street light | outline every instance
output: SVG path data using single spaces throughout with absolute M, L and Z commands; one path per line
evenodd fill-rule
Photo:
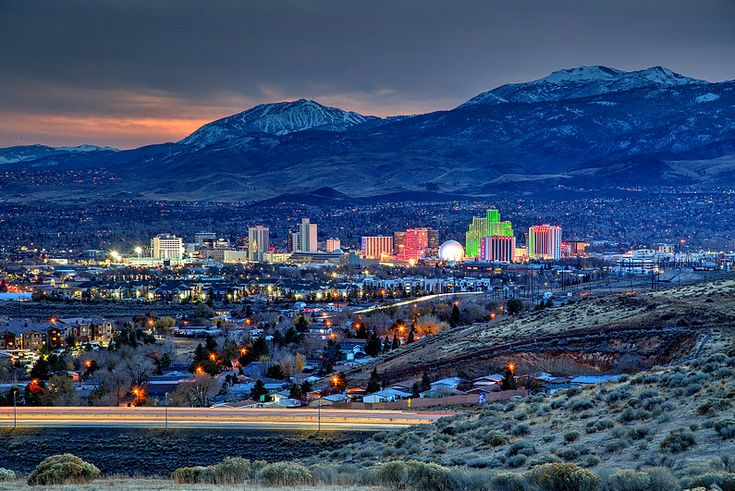
M 164 410 L 165 424 L 164 429 L 167 430 L 168 428 L 168 392 L 164 393 L 165 399 L 165 403 Z
M 137 255 L 138 258 L 140 258 L 142 254 L 143 250 L 143 248 L 139 246 L 135 247 L 134 251 Z

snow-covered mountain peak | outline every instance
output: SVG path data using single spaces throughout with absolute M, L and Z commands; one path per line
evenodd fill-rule
M 243 112 L 223 118 L 203 126 L 181 141 L 181 143 L 203 147 L 215 143 L 238 138 L 249 133 L 264 133 L 276 135 L 282 135 L 310 129 L 315 129 L 327 131 L 343 131 L 350 127 L 374 118 L 370 116 L 364 116 L 360 114 L 322 105 L 315 101 L 308 99 L 298 99 L 300 100 L 257 105 Z
M 658 66 L 640 70 L 628 72 L 604 66 L 597 65 L 558 70 L 543 78 L 526 83 L 508 84 L 480 94 L 461 105 L 460 107 L 478 104 L 491 105 L 507 102 L 533 103 L 537 102 L 573 99 L 649 87 L 654 88 L 666 88 L 682 85 L 707 83 L 706 82 L 677 74 L 666 68 Z

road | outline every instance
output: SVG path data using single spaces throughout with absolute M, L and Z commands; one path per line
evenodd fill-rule
M 123 428 L 127 427 L 150 428 L 179 428 L 259 429 L 268 430 L 314 430 L 371 431 L 394 430 L 417 424 L 429 424 L 450 413 L 352 409 L 310 408 L 287 409 L 275 408 L 186 408 L 141 407 L 137 408 L 117 407 L 17 407 L 17 427 L 108 427 Z M 0 427 L 14 427 L 14 408 L 3 406 L 0 410 Z
M 470 295 L 485 295 L 485 292 L 456 292 L 454 293 L 449 293 L 435 294 L 418 297 L 413 299 L 375 306 L 368 308 L 359 310 L 351 311 L 350 314 L 362 314 L 378 310 L 388 309 L 418 303 L 444 298 L 451 298 Z

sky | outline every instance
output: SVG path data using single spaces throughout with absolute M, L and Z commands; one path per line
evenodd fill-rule
M 452 108 L 477 94 L 506 83 L 534 80 L 558 69 L 597 64 L 628 70 L 660 65 L 689 76 L 714 81 L 735 80 L 735 1 L 697 0 L 602 1 L 586 0 L 474 0 L 64 0 L 0 0 L 0 147 L 41 143 L 57 146 L 87 143 L 125 148 L 180 139 L 207 122 L 261 103 L 308 98 L 340 108 L 381 116 L 419 113 Z

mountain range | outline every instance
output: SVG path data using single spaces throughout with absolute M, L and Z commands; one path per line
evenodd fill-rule
M 712 83 L 680 75 L 661 67 L 629 72 L 601 66 L 562 69 L 536 81 L 504 85 L 479 95 L 450 110 L 417 115 L 388 118 L 361 115 L 306 100 L 261 105 L 205 125 L 180 141 L 121 151 L 102 147 L 84 147 L 89 151 L 72 151 L 41 146 L 0 149 L 0 163 L 26 169 L 103 169 L 116 177 L 103 184 L 95 183 L 96 195 L 123 192 L 136 196 L 177 199 L 265 199 L 283 195 L 294 196 L 327 187 L 348 196 L 424 193 L 489 197 L 498 193 L 601 192 L 632 187 L 655 190 L 665 187 L 713 188 L 735 181 L 735 81 Z M 1 194 L 34 193 L 28 186 L 0 185 Z M 89 193 L 83 185 L 65 186 L 63 194 Z

